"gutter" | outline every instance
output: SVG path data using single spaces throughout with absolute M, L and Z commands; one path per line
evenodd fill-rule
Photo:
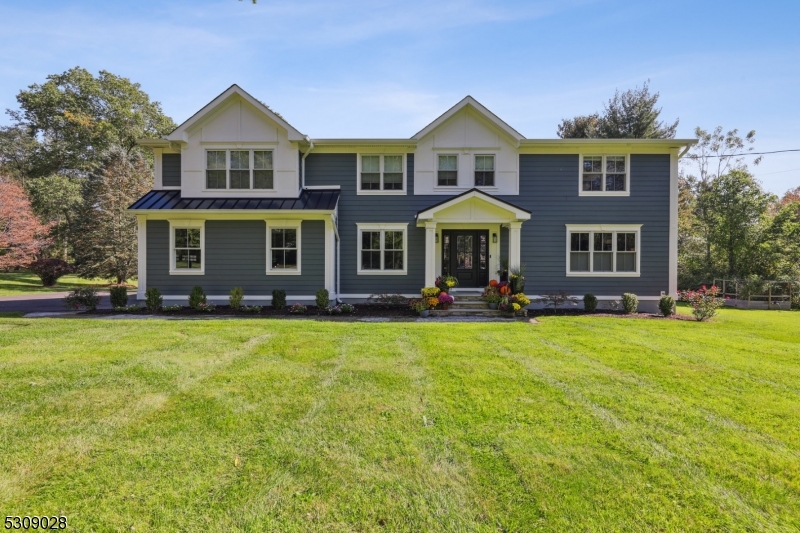
M 307 157 L 314 148 L 314 144 L 312 140 L 306 135 L 306 139 L 309 144 L 307 151 L 303 154 L 302 159 L 301 185 L 301 189 L 305 189 L 305 182 L 306 160 Z

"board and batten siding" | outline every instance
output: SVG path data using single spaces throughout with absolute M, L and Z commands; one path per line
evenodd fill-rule
M 266 275 L 266 223 L 262 220 L 209 220 L 205 222 L 205 275 L 169 275 L 169 222 L 162 220 L 147 220 L 147 287 L 157 287 L 164 296 L 187 296 L 195 285 L 201 286 L 207 295 L 227 296 L 233 287 L 242 287 L 245 296 L 271 296 L 273 288 L 286 290 L 287 296 L 314 295 L 318 289 L 324 288 L 325 252 L 324 220 L 303 221 L 301 228 L 301 275 Z
M 169 187 L 181 187 L 181 154 L 174 154 L 168 153 L 162 155 L 162 186 Z
M 669 289 L 669 210 L 670 156 L 666 154 L 641 155 L 633 153 L 630 157 L 630 197 L 579 196 L 579 155 L 534 155 L 522 154 L 520 158 L 520 195 L 502 198 L 531 211 L 531 219 L 522 224 L 521 239 L 521 262 L 525 264 L 526 292 L 532 294 L 543 294 L 549 291 L 565 290 L 576 295 L 588 293 L 606 296 L 616 296 L 628 291 L 641 296 L 656 296 Z M 641 273 L 639 277 L 566 277 L 566 224 L 641 224 Z

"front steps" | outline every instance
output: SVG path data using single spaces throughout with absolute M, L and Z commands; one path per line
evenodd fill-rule
M 430 317 L 450 317 L 454 316 L 467 317 L 504 317 L 505 315 L 497 310 L 491 310 L 481 297 L 482 291 L 479 289 L 475 290 L 463 289 L 455 290 L 450 293 L 454 298 L 454 302 L 448 310 L 438 309 L 430 311 Z

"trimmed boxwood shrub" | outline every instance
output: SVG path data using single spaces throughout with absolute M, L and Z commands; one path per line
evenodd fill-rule
M 100 298 L 94 288 L 88 287 L 90 288 L 83 288 L 72 291 L 68 296 L 64 298 L 64 303 L 67 308 L 75 310 L 85 309 L 93 312 L 99 304 Z
M 232 309 L 238 309 L 241 307 L 244 294 L 242 287 L 236 287 L 231 290 L 229 298 L 229 304 Z
M 329 291 L 323 288 L 316 291 L 316 305 L 319 310 L 328 309 L 330 302 L 329 295 Z
M 596 311 L 598 303 L 598 300 L 596 296 L 592 294 L 586 294 L 583 299 L 584 307 L 585 311 L 592 313 Z
M 636 314 L 638 307 L 638 298 L 635 294 L 631 293 L 624 293 L 621 297 L 623 310 L 628 314 Z
M 48 287 L 55 285 L 58 279 L 63 276 L 75 272 L 74 267 L 61 259 L 52 258 L 38 260 L 30 264 L 28 268 L 33 273 L 39 277 L 42 282 L 43 286 Z
M 279 310 L 286 307 L 286 294 L 285 290 L 277 289 L 272 291 L 272 307 Z
M 127 306 L 127 288 L 124 286 L 112 286 L 109 292 L 110 300 L 112 307 L 117 308 L 122 308 Z
M 676 308 L 676 303 L 673 297 L 666 295 L 660 298 L 659 303 L 659 309 L 663 316 L 667 317 L 675 314 Z
M 201 304 L 205 304 L 207 301 L 206 296 L 202 287 L 198 286 L 194 286 L 191 291 L 189 298 L 189 306 L 193 309 L 199 309 Z
M 146 297 L 145 302 L 145 306 L 148 311 L 152 312 L 156 312 L 161 308 L 163 303 L 163 298 L 158 288 L 151 287 L 146 290 L 145 295 Z

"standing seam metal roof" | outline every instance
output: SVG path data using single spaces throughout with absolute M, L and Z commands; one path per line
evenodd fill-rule
M 316 210 L 331 211 L 335 209 L 339 199 L 340 191 L 336 189 L 312 190 L 304 189 L 298 198 L 182 198 L 179 190 L 152 190 L 129 207 L 128 210 Z

